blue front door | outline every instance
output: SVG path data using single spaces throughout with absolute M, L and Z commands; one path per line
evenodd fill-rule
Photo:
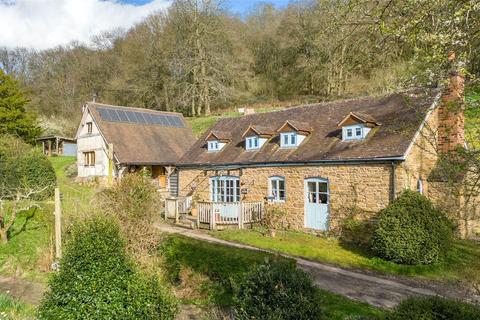
M 324 231 L 328 230 L 329 197 L 328 181 L 326 179 L 318 178 L 305 179 L 305 227 Z

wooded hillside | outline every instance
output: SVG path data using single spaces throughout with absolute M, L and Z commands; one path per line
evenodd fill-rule
M 0 49 L 0 67 L 20 81 L 30 100 L 29 109 L 39 112 L 49 131 L 73 132 L 79 118 L 81 105 L 95 96 L 99 102 L 181 112 L 190 116 L 209 114 L 225 108 L 278 101 L 311 102 L 387 92 L 415 85 L 439 85 L 448 71 L 446 60 L 447 53 L 454 50 L 459 62 L 471 80 L 480 74 L 480 4 L 474 0 L 457 1 L 447 0 L 414 1 L 306 0 L 292 2 L 287 8 L 280 10 L 269 4 L 259 5 L 245 17 L 234 16 L 223 8 L 218 0 L 175 0 L 167 12 L 159 12 L 127 31 L 118 30 L 95 37 L 90 44 L 73 43 L 68 46 L 38 52 L 24 49 Z

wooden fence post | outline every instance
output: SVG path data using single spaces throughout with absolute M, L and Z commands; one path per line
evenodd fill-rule
M 175 199 L 175 223 L 178 223 L 179 221 L 179 214 L 178 203 L 178 199 Z
M 210 229 L 213 230 L 215 229 L 215 205 L 214 203 L 210 203 Z
M 62 246 L 61 235 L 61 207 L 60 190 L 57 186 L 55 189 L 55 240 L 56 258 L 59 259 L 62 257 L 62 251 L 61 244 Z
M 239 229 L 243 229 L 243 219 L 244 221 L 243 216 L 244 210 L 243 210 L 244 208 L 243 203 L 244 202 L 240 201 L 239 206 L 238 221 Z

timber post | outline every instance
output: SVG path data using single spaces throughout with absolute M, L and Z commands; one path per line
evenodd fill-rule
M 61 235 L 61 203 L 60 190 L 57 186 L 55 189 L 55 246 L 56 258 L 59 259 L 62 257 L 62 251 L 61 244 L 62 246 Z
M 114 144 L 110 143 L 108 145 L 108 157 L 109 161 L 108 172 L 108 184 L 111 185 L 113 178 L 113 145 Z

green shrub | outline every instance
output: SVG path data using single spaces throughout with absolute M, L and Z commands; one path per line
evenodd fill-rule
M 54 274 L 49 282 L 50 290 L 46 294 L 39 308 L 38 319 L 173 319 L 176 312 L 176 304 L 174 300 L 160 285 L 157 279 L 139 274 L 135 269 L 132 261 L 126 252 L 124 243 L 119 234 L 119 227 L 107 218 L 94 217 L 83 223 L 78 223 L 74 225 L 65 247 L 65 252 L 60 265 L 60 271 Z
M 388 320 L 452 320 L 476 320 L 480 319 L 480 307 L 458 301 L 446 299 L 438 297 L 413 297 L 402 302 L 385 318 Z
M 372 239 L 372 250 L 380 257 L 397 263 L 414 265 L 435 263 L 444 258 L 452 243 L 453 233 L 453 228 L 451 223 L 443 212 L 435 208 L 427 198 L 417 192 L 407 190 L 391 204 L 379 213 L 378 221 L 375 227 Z
M 6 139 L 0 145 L 0 194 L 5 196 L 14 195 L 18 192 L 24 193 L 28 190 L 41 190 L 42 192 L 33 194 L 33 200 L 43 200 L 53 195 L 54 188 L 56 184 L 56 177 L 55 172 L 48 158 L 38 151 L 33 149 L 17 138 L 10 136 L 1 136 L 0 139 Z
M 65 176 L 68 178 L 72 179 L 78 176 L 78 168 L 76 163 L 72 163 L 72 164 L 67 165 L 64 169 Z
M 293 319 L 299 320 L 306 319 L 317 319 L 321 316 L 319 293 L 306 273 L 296 268 L 294 263 L 284 261 L 271 264 L 258 265 L 254 267 L 245 276 L 240 283 L 234 297 L 234 304 L 233 306 L 236 319 L 273 319 L 277 320 L 286 319 Z

